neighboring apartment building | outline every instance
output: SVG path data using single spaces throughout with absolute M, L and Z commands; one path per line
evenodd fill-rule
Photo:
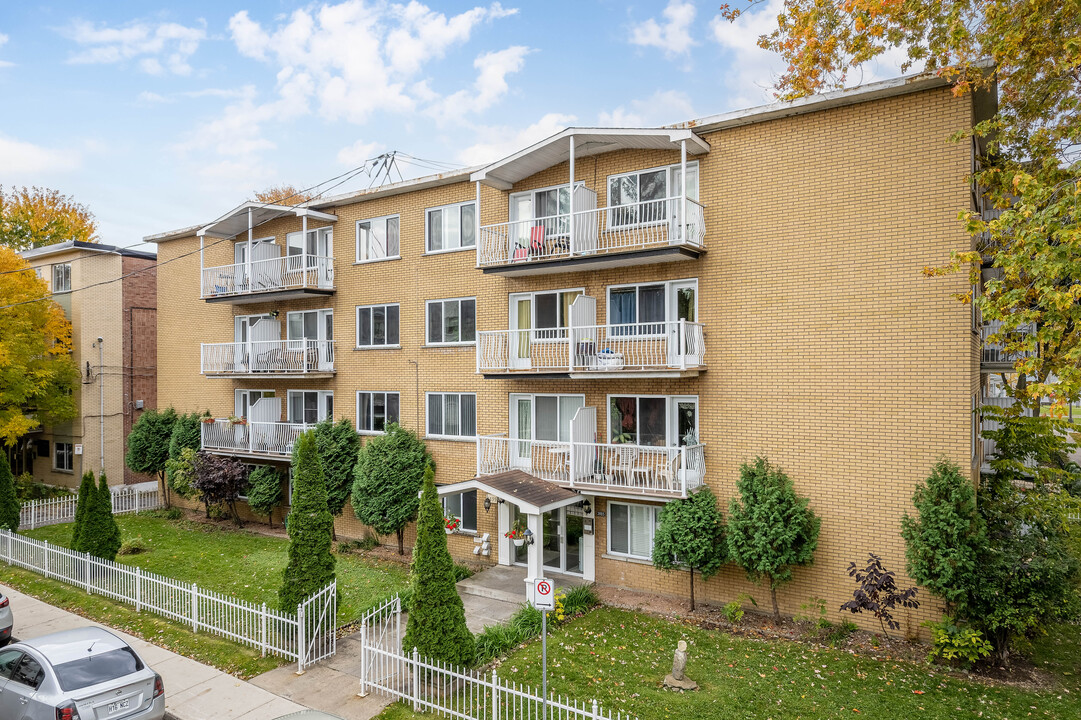
M 143 409 L 157 406 L 157 298 L 155 257 L 153 253 L 76 240 L 26 251 L 20 254 L 47 283 L 55 301 L 63 308 L 72 325 L 73 356 L 81 376 L 77 394 L 79 415 L 70 422 L 31 433 L 29 439 L 34 449 L 33 474 L 36 480 L 55 485 L 77 486 L 84 470 L 105 471 L 111 485 L 149 480 L 126 469 L 124 462 L 127 435 Z
M 874 551 L 899 573 L 905 565 L 899 526 L 915 486 L 943 454 L 976 473 L 980 462 L 972 411 L 980 389 L 979 333 L 969 310 L 951 296 L 967 288 L 962 274 L 928 280 L 921 270 L 971 246 L 956 213 L 970 206 L 971 147 L 948 138 L 987 113 L 983 96 L 956 98 L 940 79 L 919 77 L 662 128 L 572 128 L 487 166 L 393 184 L 291 207 L 245 203 L 211 223 L 146 238 L 171 265 L 159 283 L 159 406 L 246 418 L 246 425 L 220 419 L 203 427 L 204 449 L 285 468 L 295 436 L 323 417 L 350 418 L 367 438 L 393 419 L 419 432 L 435 458 L 448 512 L 462 517 L 465 531 L 449 538 L 452 554 L 529 565 L 529 574 L 575 573 L 596 582 L 683 596 L 687 573 L 659 573 L 649 561 L 658 509 L 705 483 L 728 505 L 742 464 L 761 454 L 786 471 L 823 520 L 815 567 L 799 570 L 780 596 L 787 613 L 817 596 L 834 608 L 851 594 L 846 566 Z M 706 600 L 731 600 L 744 591 L 762 601 L 766 594 L 731 566 L 704 585 Z M 503 536 L 521 514 L 539 543 L 517 547 Z M 364 533 L 348 507 L 337 531 L 348 538 Z M 909 625 L 935 614 L 928 602 Z

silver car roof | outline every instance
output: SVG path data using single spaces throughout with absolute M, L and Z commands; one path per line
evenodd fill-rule
M 274 720 L 343 720 L 338 716 L 320 711 L 309 709 L 281 716 Z
M 49 634 L 21 643 L 39 651 L 53 666 L 75 660 L 97 655 L 114 650 L 128 647 L 127 643 L 109 631 L 98 627 L 84 627 Z

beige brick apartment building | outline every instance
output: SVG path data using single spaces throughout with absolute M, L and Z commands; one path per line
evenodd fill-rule
M 289 208 L 246 203 L 211 223 L 147 238 L 170 264 L 159 280 L 159 405 L 211 413 L 220 420 L 203 426 L 204 449 L 284 467 L 293 438 L 306 425 L 328 416 L 350 418 L 367 437 L 393 418 L 421 433 L 436 460 L 449 512 L 463 517 L 464 531 L 449 538 L 453 553 L 505 564 L 529 563 L 529 574 L 573 573 L 604 584 L 684 595 L 687 575 L 655 571 L 648 562 L 657 508 L 705 482 L 725 503 L 733 495 L 740 464 L 762 454 L 785 470 L 824 521 L 814 567 L 799 570 L 780 598 L 788 613 L 815 596 L 835 607 L 852 592 L 845 566 L 873 551 L 899 572 L 905 563 L 899 525 L 915 486 L 941 454 L 975 471 L 979 461 L 972 410 L 980 388 L 979 334 L 969 310 L 950 296 L 966 289 L 964 276 L 924 279 L 920 270 L 970 246 L 956 213 L 970 207 L 971 146 L 949 138 L 984 115 L 981 98 L 958 98 L 938 79 L 923 76 L 661 128 L 570 129 L 490 165 L 389 185 Z M 707 583 L 706 598 L 727 601 L 745 591 L 762 602 L 766 594 L 730 567 Z M 539 542 L 518 548 L 503 536 L 521 514 Z M 337 529 L 345 537 L 363 534 L 348 508 Z
M 112 485 L 146 481 L 150 478 L 130 472 L 123 463 L 127 436 L 143 409 L 157 406 L 156 363 L 157 359 L 156 284 L 155 254 L 148 252 L 76 240 L 25 251 L 21 255 L 48 284 L 54 300 L 63 308 L 72 325 L 73 357 L 82 374 L 77 392 L 78 416 L 71 422 L 33 432 L 26 438 L 34 452 L 33 471 L 34 479 L 54 485 L 77 486 L 83 471 L 92 470 L 97 474 L 104 468 Z

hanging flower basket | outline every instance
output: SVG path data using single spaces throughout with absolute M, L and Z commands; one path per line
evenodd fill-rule
M 457 517 L 444 518 L 445 526 L 445 531 L 447 535 L 455 534 L 461 525 L 461 519 Z
M 512 541 L 516 547 L 520 547 L 524 545 L 525 541 L 525 530 L 519 527 L 515 527 L 505 533 L 504 536 Z
M 203 417 L 202 419 L 201 417 L 201 422 L 205 424 L 214 424 L 216 421 L 216 419 L 212 417 Z
M 517 547 L 521 547 L 525 544 L 525 539 L 523 538 L 513 538 L 512 540 L 513 544 Z
M 231 416 L 227 418 L 227 423 L 231 426 L 237 426 L 235 425 L 246 426 L 248 423 L 247 418 L 241 417 Z

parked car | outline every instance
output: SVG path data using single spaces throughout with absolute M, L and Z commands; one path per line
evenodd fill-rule
M 0 591 L 0 648 L 4 647 L 11 641 L 13 624 L 13 617 L 9 598 Z
M 309 709 L 281 716 L 273 720 L 344 720 L 338 716 L 316 710 Z
M 14 643 L 0 651 L 0 718 L 6 720 L 162 720 L 165 713 L 164 685 L 160 676 L 148 668 L 132 647 L 111 632 L 97 627 L 87 627 L 50 634 L 28 641 Z

